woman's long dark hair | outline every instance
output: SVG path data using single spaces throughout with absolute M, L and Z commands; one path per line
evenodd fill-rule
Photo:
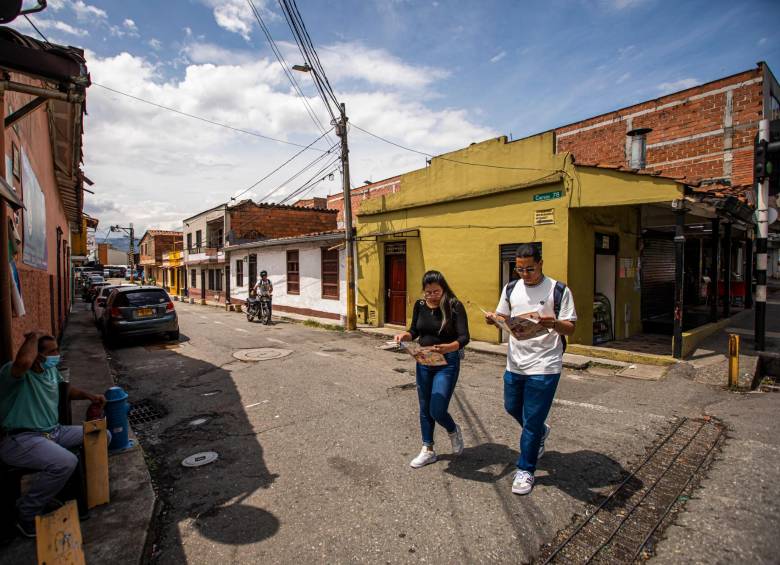
M 430 270 L 423 275 L 422 284 L 423 291 L 428 284 L 437 284 L 442 287 L 443 293 L 439 304 L 439 308 L 442 313 L 442 324 L 439 333 L 452 326 L 454 307 L 458 300 L 457 297 L 451 289 L 442 273 L 435 270 Z

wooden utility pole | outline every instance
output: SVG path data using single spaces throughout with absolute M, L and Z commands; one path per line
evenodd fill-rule
M 349 167 L 349 153 L 347 135 L 347 119 L 344 102 L 339 105 L 340 118 L 336 126 L 336 132 L 341 141 L 341 157 L 344 203 L 343 207 L 346 251 L 347 304 L 346 327 L 348 331 L 356 330 L 356 302 L 355 279 L 354 240 L 352 222 L 351 193 L 351 187 Z

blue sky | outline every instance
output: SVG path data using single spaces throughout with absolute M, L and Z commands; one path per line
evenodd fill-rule
M 780 1 L 563 0 L 531 1 L 365 0 L 361 1 L 297 0 L 330 79 L 355 123 L 395 141 L 436 154 L 499 134 L 511 134 L 517 138 L 751 68 L 761 59 L 780 74 Z M 318 133 L 281 72 L 244 0 L 92 1 L 49 0 L 50 8 L 32 18 L 51 40 L 87 48 L 93 81 L 157 102 L 271 136 L 308 144 Z M 88 94 L 86 172 L 100 189 L 86 208 L 109 221 L 129 216 L 142 226 L 179 227 L 181 219 L 244 189 L 294 153 L 295 148 L 212 128 L 92 87 Z M 353 183 L 379 179 L 423 166 L 423 158 L 352 132 Z M 276 1 L 255 0 L 290 63 L 298 60 Z M 259 199 L 307 163 L 314 155 L 298 160 L 247 194 Z M 298 81 L 326 121 L 309 80 L 303 75 Z M 325 181 L 308 195 L 338 191 L 338 183 Z M 277 191 L 275 198 L 298 187 L 293 183 Z M 16 27 L 32 33 L 23 20 Z

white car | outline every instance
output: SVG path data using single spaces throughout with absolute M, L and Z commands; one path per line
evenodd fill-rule
M 126 285 L 123 284 L 119 285 L 108 285 L 101 287 L 93 304 L 93 315 L 96 324 L 100 323 L 108 296 L 109 296 L 114 289 L 127 286 L 135 286 L 133 285 Z

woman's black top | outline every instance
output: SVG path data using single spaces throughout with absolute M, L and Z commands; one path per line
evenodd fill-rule
M 453 305 L 453 319 L 444 329 L 440 331 L 442 324 L 443 314 L 440 308 L 431 309 L 424 300 L 418 300 L 414 307 L 411 325 L 409 332 L 414 340 L 418 338 L 421 346 L 429 346 L 450 343 L 457 340 L 462 350 L 470 340 L 467 315 L 463 304 L 457 300 Z

